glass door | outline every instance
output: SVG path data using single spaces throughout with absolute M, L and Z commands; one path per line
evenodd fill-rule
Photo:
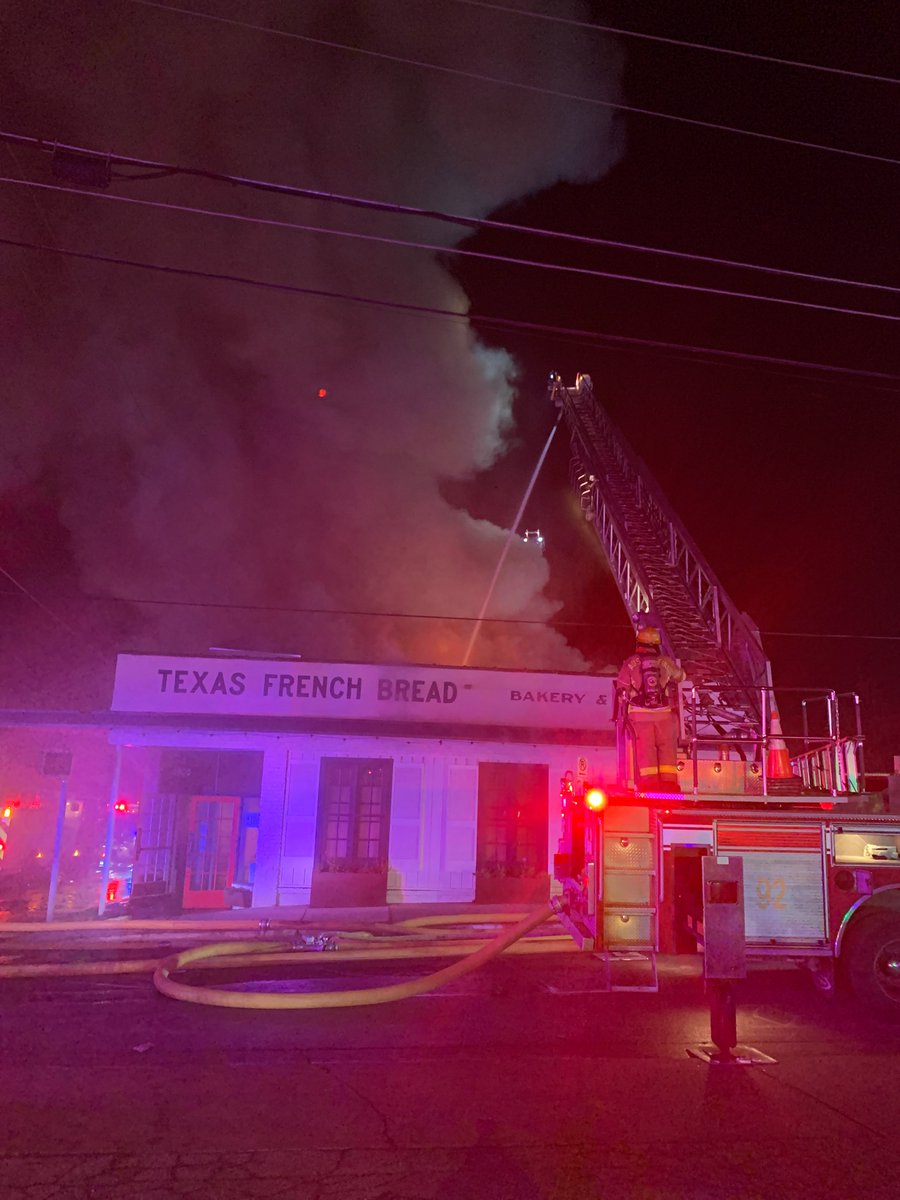
M 190 818 L 183 898 L 183 908 L 225 908 L 225 890 L 233 884 L 238 836 L 239 797 L 205 796 L 192 796 L 190 802 Z
M 135 846 L 131 896 L 134 901 L 167 896 L 175 887 L 172 874 L 175 822 L 177 799 L 175 794 L 144 795 L 140 802 Z

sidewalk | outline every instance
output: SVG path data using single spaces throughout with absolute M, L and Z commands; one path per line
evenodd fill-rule
M 397 925 L 411 918 L 464 916 L 466 929 L 473 934 L 479 930 L 478 917 L 485 918 L 485 936 L 492 939 L 499 931 L 499 923 L 489 918 L 501 916 L 514 920 L 530 911 L 518 905 L 439 904 L 435 903 L 336 908 L 317 908 L 307 905 L 192 911 L 165 918 L 98 917 L 94 914 L 69 914 L 49 925 L 39 920 L 23 922 L 12 916 L 0 915 L 0 949 L 16 956 L 49 953 L 108 952 L 119 954 L 138 947 L 145 953 L 156 945 L 170 953 L 173 946 L 222 940 L 290 937 L 293 931 L 305 935 L 365 931 Z M 144 919 L 158 924 L 143 926 Z M 427 927 L 420 932 L 427 937 Z
M 314 907 L 309 905 L 277 906 L 211 911 L 193 911 L 181 914 L 173 921 L 242 920 L 285 922 L 336 928 L 354 924 L 369 926 L 377 924 L 396 924 L 409 919 L 431 916 L 488 915 L 499 913 L 506 915 L 524 914 L 539 906 L 462 903 L 435 903 L 396 904 L 368 907 Z
M 133 918 L 127 915 L 114 915 L 99 917 L 94 912 L 68 913 L 59 916 L 52 924 L 63 931 L 67 924 L 88 921 L 96 924 L 98 930 L 123 929 L 138 925 L 144 919 L 170 923 L 174 930 L 180 924 L 203 923 L 233 923 L 237 926 L 266 921 L 282 924 L 342 928 L 352 925 L 366 927 L 379 924 L 397 924 L 409 919 L 430 916 L 482 915 L 501 914 L 513 916 L 525 914 L 538 906 L 525 906 L 518 904 L 432 903 L 410 903 L 362 907 L 315 907 L 308 905 L 251 907 L 214 910 L 189 910 L 170 917 Z M 36 929 L 44 927 L 41 920 L 25 921 L 11 913 L 2 913 L 0 917 L 0 936 L 6 923 L 33 923 Z

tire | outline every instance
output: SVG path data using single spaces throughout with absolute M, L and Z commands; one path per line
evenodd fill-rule
M 846 966 L 849 983 L 857 999 L 868 1007 L 900 1017 L 900 915 L 886 914 L 864 918 L 856 930 L 851 927 Z

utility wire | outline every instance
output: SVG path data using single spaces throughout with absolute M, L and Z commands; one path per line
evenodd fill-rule
M 682 283 L 590 268 L 465 249 L 378 235 L 289 222 L 228 212 L 75 189 L 0 175 L 0 183 L 27 187 L 137 206 L 236 221 L 256 225 L 408 248 L 548 271 L 713 295 L 827 312 L 844 315 L 900 322 L 900 316 L 732 290 L 697 284 Z M 888 289 L 900 293 L 900 287 Z
M 277 29 L 151 0 L 125 0 L 130 4 L 188 16 L 372 58 L 432 71 L 442 74 L 589 105 L 610 110 L 625 112 L 780 144 L 900 166 L 900 159 L 736 127 L 621 103 L 538 86 L 433 63 Z
M 609 248 L 650 254 L 724 267 L 742 269 L 815 282 L 864 288 L 892 293 L 900 292 L 898 287 L 792 270 L 590 236 L 546 229 L 486 218 L 477 218 L 411 206 L 215 172 L 206 169 L 165 164 L 50 141 L 42 138 L 0 131 L 0 142 L 28 146 L 46 153 L 60 150 L 103 160 L 111 163 L 153 169 L 154 175 L 116 176 L 123 179 L 155 178 L 161 176 L 183 175 L 242 186 L 255 190 L 368 210 L 421 218 L 478 230 L 492 230 L 549 239 L 581 246 Z
M 0 565 L 0 573 L 43 612 L 68 632 L 83 642 L 83 636 L 61 617 L 48 607 L 5 569 Z
M 440 621 L 475 623 L 482 621 L 493 624 L 543 626 L 592 629 L 627 629 L 633 632 L 633 623 L 564 620 L 555 618 L 480 617 L 475 615 L 425 613 L 379 610 L 358 610 L 354 609 L 179 600 L 79 593 L 75 599 L 103 603 L 243 611 L 264 613 Z M 882 641 L 900 641 L 900 635 L 760 630 L 762 635 L 772 637 Z
M 450 0 L 454 2 L 477 8 L 608 34 L 660 43 L 689 49 L 758 61 L 783 66 L 855 78 L 868 81 L 895 84 L 900 83 L 897 77 L 882 76 L 854 70 L 788 59 L 652 34 L 512 7 L 482 0 Z
M 73 258 L 183 277 L 199 278 L 210 281 L 234 283 L 270 290 L 328 300 L 357 303 L 418 316 L 446 318 L 503 330 L 526 331 L 581 339 L 589 343 L 646 347 L 700 354 L 735 362 L 761 363 L 824 372 L 833 375 L 900 383 L 900 376 L 880 372 L 760 355 L 615 335 L 500 317 L 386 300 L 241 276 L 147 262 L 33 243 L 0 237 L 0 244 L 40 252 L 64 255 Z

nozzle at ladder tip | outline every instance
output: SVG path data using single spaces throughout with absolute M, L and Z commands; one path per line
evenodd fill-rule
M 770 734 L 768 743 L 766 768 L 769 779 L 792 778 L 794 773 L 789 754 L 783 735 L 778 709 L 773 699 L 771 703 L 770 722 Z

